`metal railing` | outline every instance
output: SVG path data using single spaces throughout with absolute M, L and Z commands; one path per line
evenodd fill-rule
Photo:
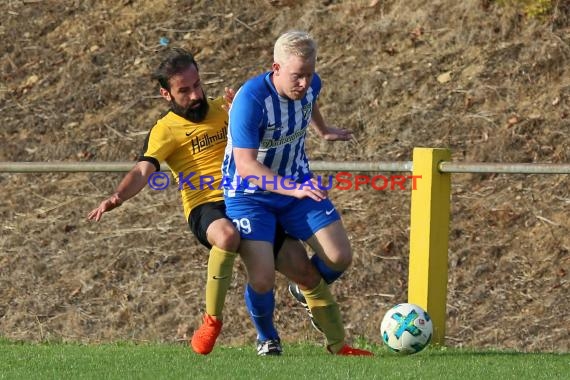
M 570 174 L 570 164 L 528 163 L 473 163 L 444 161 L 439 163 L 439 171 L 443 173 L 498 173 L 521 174 Z M 57 172 L 127 172 L 134 166 L 135 162 L 0 162 L 0 172 L 9 173 L 34 173 Z M 413 172 L 413 161 L 391 162 L 370 162 L 348 161 L 344 162 L 328 161 L 313 161 L 310 165 L 313 171 L 341 171 L 364 172 Z M 161 164 L 162 170 L 168 170 L 167 164 Z
M 135 162 L 0 162 L 0 172 L 15 173 L 32 173 L 55 172 L 127 172 L 134 166 Z M 348 161 L 344 162 L 326 161 L 313 161 L 310 165 L 312 170 L 317 171 L 342 171 L 365 172 L 380 172 L 384 171 L 393 172 L 412 172 L 412 161 L 396 162 L 368 162 Z M 168 165 L 161 163 L 161 170 L 169 170 Z

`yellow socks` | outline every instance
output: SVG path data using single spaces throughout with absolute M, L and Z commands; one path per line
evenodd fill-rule
M 335 301 L 325 281 L 321 279 L 320 283 L 315 288 L 306 291 L 302 290 L 303 294 L 315 320 L 324 333 L 327 341 L 327 346 L 332 353 L 336 353 L 344 346 L 345 334 L 339 307 Z
M 224 304 L 227 291 L 230 285 L 232 278 L 233 266 L 237 253 L 225 251 L 215 246 L 213 246 L 209 254 L 206 289 L 206 313 L 221 319 Z

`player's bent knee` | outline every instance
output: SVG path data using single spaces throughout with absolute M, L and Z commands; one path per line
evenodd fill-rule
M 232 252 L 236 252 L 239 246 L 240 242 L 240 236 L 238 231 L 233 227 L 229 227 L 220 228 L 216 233 L 214 237 L 214 244 L 220 248 L 224 250 Z
M 343 271 L 345 270 L 351 265 L 352 261 L 352 256 L 351 252 L 341 252 L 336 255 L 335 256 L 334 254 L 332 258 L 329 257 L 330 262 L 329 264 L 332 270 L 333 269 L 339 271 Z
M 262 278 L 250 279 L 249 283 L 250 285 L 256 293 L 262 294 L 266 293 L 270 291 L 274 288 L 274 284 L 275 280 L 276 279 L 267 277 L 268 278 Z
M 339 264 L 342 268 L 343 270 L 348 268 L 351 265 L 352 261 L 352 255 L 350 254 L 346 255 L 341 256 L 341 260 L 340 258 Z

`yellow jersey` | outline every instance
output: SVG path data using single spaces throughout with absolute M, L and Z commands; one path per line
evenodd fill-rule
M 169 166 L 180 191 L 186 220 L 193 208 L 205 203 L 223 200 L 221 165 L 227 140 L 228 126 L 228 114 L 222 107 L 225 101 L 222 97 L 213 100 L 208 98 L 209 109 L 206 117 L 203 121 L 196 123 L 190 121 L 170 111 L 157 121 L 150 131 L 145 141 L 142 155 L 139 157 L 139 161 L 151 161 L 159 171 L 161 162 L 166 162 Z

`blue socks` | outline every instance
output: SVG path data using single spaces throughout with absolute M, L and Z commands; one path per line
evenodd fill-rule
M 343 271 L 336 271 L 328 267 L 325 263 L 319 256 L 315 254 L 310 259 L 313 264 L 317 269 L 321 276 L 327 284 L 330 284 L 336 280 L 342 275 Z
M 278 333 L 274 325 L 273 319 L 275 306 L 275 301 L 273 289 L 267 292 L 262 294 L 256 292 L 248 283 L 244 293 L 245 302 L 252 321 L 256 329 L 259 341 L 264 341 L 272 339 L 279 339 Z M 312 255 L 311 260 L 326 283 L 330 284 L 339 278 L 343 272 L 333 270 L 327 266 L 323 260 L 318 257 L 318 255 Z
M 245 302 L 252 321 L 257 331 L 259 341 L 265 341 L 271 339 L 279 339 L 279 336 L 273 322 L 273 317 L 275 305 L 275 301 L 273 289 L 265 293 L 261 294 L 254 291 L 248 283 L 244 293 Z

